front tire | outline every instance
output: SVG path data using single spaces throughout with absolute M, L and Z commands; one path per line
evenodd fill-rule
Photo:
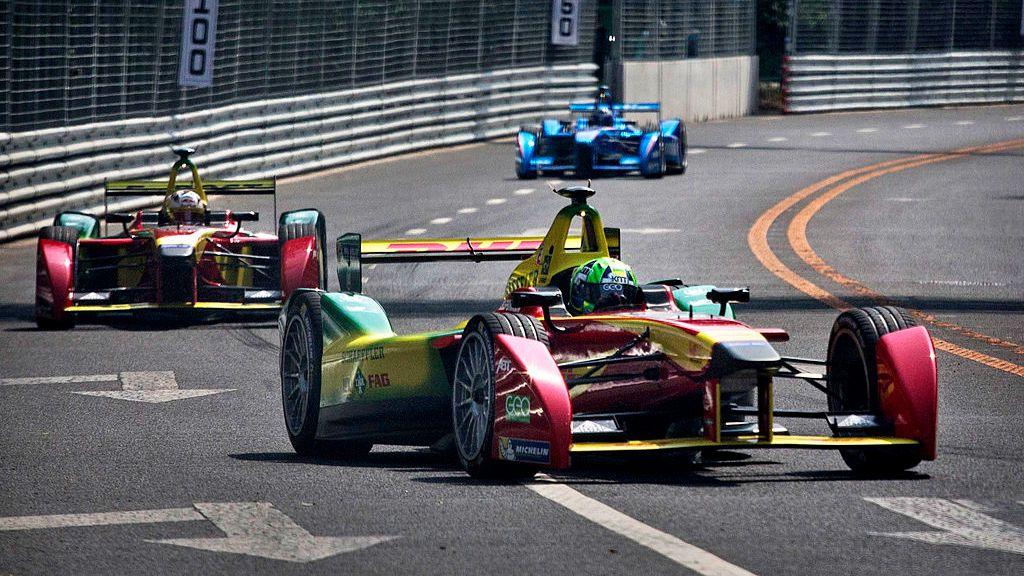
M 918 325 L 906 310 L 891 305 L 847 310 L 838 316 L 831 330 L 827 359 L 827 372 L 828 406 L 830 412 L 857 412 L 881 415 L 876 357 L 876 346 L 883 335 Z M 840 450 L 841 456 L 850 469 L 860 475 L 891 475 L 916 467 L 922 459 L 920 449 L 914 445 L 877 448 L 848 448 Z
M 548 343 L 547 333 L 534 318 L 522 314 L 506 313 L 488 313 L 473 317 L 466 326 L 460 343 L 453 376 L 452 411 L 455 444 L 460 463 L 471 477 L 485 479 L 503 479 L 507 480 L 533 477 L 538 467 L 496 460 L 491 456 L 493 443 L 493 427 L 496 403 L 494 346 L 495 336 L 499 334 L 513 335 Z
M 323 349 L 320 293 L 306 292 L 297 295 L 291 299 L 282 343 L 280 365 L 282 388 L 282 403 L 288 437 L 296 453 L 303 456 L 326 456 L 349 457 L 365 455 L 372 448 L 372 444 L 362 441 L 323 441 L 316 438 L 320 414 L 321 366 Z

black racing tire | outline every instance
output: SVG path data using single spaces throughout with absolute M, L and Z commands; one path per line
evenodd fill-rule
M 660 151 L 660 167 L 657 171 L 641 174 L 648 179 L 660 179 L 664 177 L 667 171 L 667 166 L 664 148 L 664 140 L 659 137 L 658 144 Z
M 685 124 L 681 122 L 680 124 L 678 136 L 679 147 L 680 165 L 667 167 L 666 173 L 672 175 L 681 175 L 686 173 L 687 165 L 687 156 L 686 131 Z
M 462 337 L 453 372 L 452 418 L 456 451 L 461 465 L 471 477 L 480 479 L 499 480 L 514 480 L 532 477 L 539 470 L 536 466 L 497 460 L 491 457 L 496 397 L 495 389 L 494 340 L 498 334 L 511 335 L 535 340 L 548 345 L 547 331 L 532 317 L 516 313 L 499 312 L 476 315 L 468 322 Z
M 323 350 L 323 339 L 320 294 L 315 292 L 305 292 L 297 295 L 290 300 L 281 347 L 280 366 L 282 389 L 282 405 L 288 437 L 297 454 L 309 457 L 353 457 L 365 455 L 372 449 L 372 443 L 364 441 L 327 441 L 317 439 L 321 385 L 321 365 Z
M 318 254 L 319 269 L 318 274 L 318 285 L 308 287 L 327 290 L 327 261 L 324 240 L 318 232 L 316 224 L 310 223 L 290 223 L 279 226 L 278 236 L 279 242 L 282 246 L 286 241 L 311 236 L 316 238 L 316 242 Z
M 831 331 L 827 356 L 827 375 L 828 407 L 830 412 L 861 412 L 881 415 L 876 358 L 876 348 L 881 336 L 918 325 L 906 310 L 892 306 L 876 306 L 846 310 L 837 317 Z M 839 450 L 842 458 L 854 473 L 865 475 L 889 475 L 907 470 L 919 464 L 922 458 L 918 447 L 899 446 L 878 448 L 847 448 Z
M 35 319 L 37 327 L 42 330 L 69 330 L 75 326 L 74 314 L 66 313 L 60 318 L 52 318 L 50 310 L 42 302 L 37 302 L 35 309 Z M 39 238 L 65 243 L 72 247 L 72 258 L 76 258 L 79 233 L 77 228 L 69 226 L 47 226 L 40 229 Z M 37 260 L 37 284 L 41 278 L 39 267 L 43 262 Z
M 592 178 L 594 173 L 593 166 L 593 150 L 586 146 L 585 148 L 576 150 L 575 177 L 578 179 Z

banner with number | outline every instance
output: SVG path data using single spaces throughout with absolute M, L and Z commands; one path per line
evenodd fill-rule
M 573 46 L 578 45 L 579 0 L 553 0 L 552 5 L 551 40 L 552 45 Z
M 181 52 L 179 67 L 179 85 L 189 87 L 212 87 L 217 21 L 218 0 L 185 0 L 182 29 Z

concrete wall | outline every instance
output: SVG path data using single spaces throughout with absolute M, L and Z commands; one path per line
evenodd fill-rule
M 699 121 L 748 115 L 756 112 L 758 101 L 758 56 L 740 56 L 736 57 L 702 58 L 661 61 L 627 61 L 622 64 L 621 76 L 622 98 L 623 102 L 661 101 L 663 117 L 681 117 L 686 121 Z

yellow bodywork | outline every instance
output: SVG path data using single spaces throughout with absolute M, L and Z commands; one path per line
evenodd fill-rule
M 744 435 L 735 437 L 726 437 L 717 442 L 698 437 L 688 438 L 641 440 L 614 442 L 584 442 L 571 444 L 570 451 L 574 453 L 621 452 L 690 449 L 733 448 L 751 449 L 756 448 L 799 448 L 810 449 L 814 448 L 827 449 L 862 447 L 878 447 L 904 445 L 918 445 L 917 441 L 903 438 L 889 437 L 832 437 L 820 436 L 776 435 L 768 441 L 756 435 Z

